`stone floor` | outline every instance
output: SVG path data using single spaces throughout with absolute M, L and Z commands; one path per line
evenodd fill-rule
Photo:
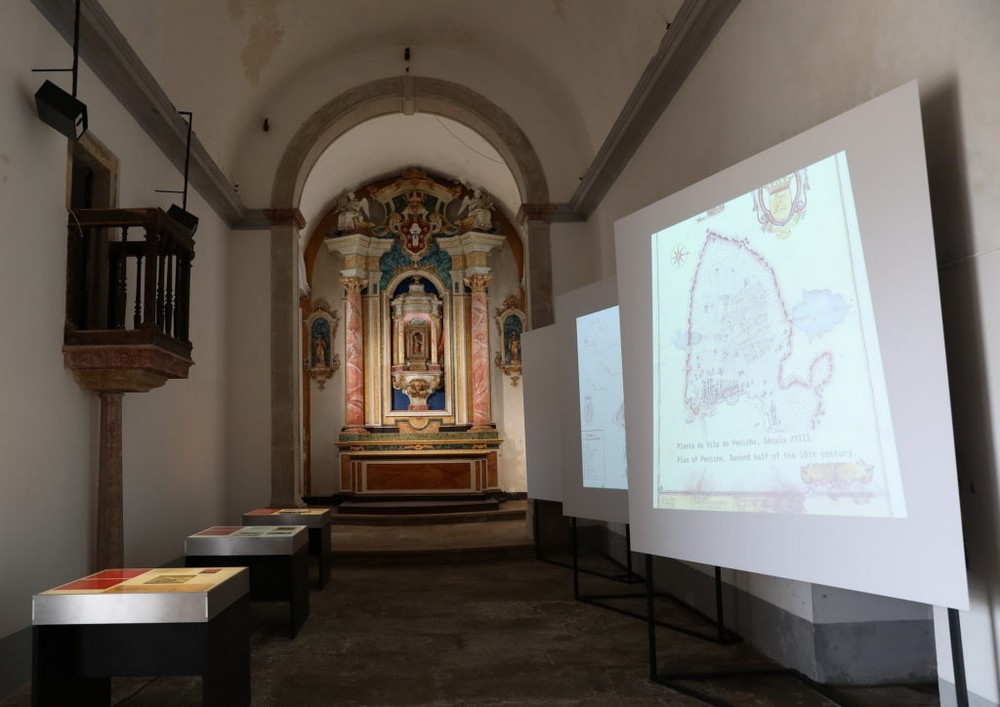
M 836 705 L 806 684 L 790 676 L 751 676 L 679 683 L 679 688 L 701 690 L 703 700 L 650 680 L 647 623 L 642 620 L 573 599 L 573 572 L 562 565 L 536 559 L 525 520 L 507 520 L 498 522 L 388 525 L 334 525 L 333 540 L 336 554 L 333 579 L 323 591 L 311 589 L 311 616 L 295 639 L 288 639 L 286 605 L 275 603 L 252 603 L 252 689 L 254 706 L 353 705 L 577 705 L 593 707 L 722 704 L 741 706 Z M 718 645 L 661 627 L 656 632 L 660 672 L 735 671 L 773 666 L 744 644 Z M 127 707 L 200 705 L 200 677 L 115 678 L 113 702 Z M 837 690 L 841 703 L 865 707 L 938 705 L 936 686 L 919 685 Z M 705 628 L 703 620 L 668 600 L 658 600 L 657 617 L 698 630 Z M 586 583 L 596 593 L 641 593 L 641 588 L 590 576 Z M 643 612 L 644 599 L 628 598 L 615 602 L 621 609 Z M 0 705 L 18 707 L 31 704 L 27 688 Z

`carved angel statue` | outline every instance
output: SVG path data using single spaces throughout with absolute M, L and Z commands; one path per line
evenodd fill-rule
M 471 228 L 482 231 L 486 231 L 490 230 L 492 226 L 491 219 L 492 218 L 490 209 L 492 205 L 491 199 L 482 193 L 481 189 L 476 188 L 471 196 L 466 195 L 459 209 L 459 214 L 468 213 L 468 217 L 463 219 L 463 223 L 467 223 Z
M 369 218 L 369 212 L 367 199 L 358 199 L 352 190 L 340 198 L 338 205 L 340 212 L 338 216 L 338 230 L 342 232 L 353 232 L 371 225 Z

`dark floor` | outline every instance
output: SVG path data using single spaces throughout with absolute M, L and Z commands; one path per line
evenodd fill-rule
M 705 702 L 649 680 L 649 641 L 646 621 L 574 600 L 572 570 L 535 559 L 524 520 L 485 523 L 389 526 L 333 526 L 337 558 L 333 578 L 324 591 L 311 590 L 311 616 L 295 639 L 288 639 L 286 605 L 260 602 L 252 605 L 252 704 L 271 706 L 346 705 L 590 705 L 596 707 L 659 705 L 699 705 Z M 743 644 L 719 645 L 661 627 L 656 633 L 660 672 L 740 670 L 767 666 L 767 661 Z M 712 705 L 836 705 L 794 677 L 768 676 L 681 682 L 681 687 L 702 689 Z M 165 677 L 149 679 L 115 679 L 114 705 L 200 705 L 200 678 Z M 939 704 L 935 685 L 837 690 L 843 703 L 869 707 Z M 662 599 L 657 608 L 658 618 L 699 630 L 706 627 L 701 619 Z M 586 593 L 641 594 L 643 588 L 586 576 Z M 613 602 L 627 611 L 645 611 L 642 596 Z M 18 707 L 31 704 L 27 688 L 0 705 Z

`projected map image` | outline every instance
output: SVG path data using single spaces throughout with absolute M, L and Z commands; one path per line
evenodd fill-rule
M 654 366 L 655 506 L 660 508 L 895 517 L 907 515 L 846 156 L 844 152 L 792 173 L 652 236 Z
M 577 341 L 583 486 L 587 488 L 627 489 L 624 407 L 619 311 L 617 306 L 577 318 Z

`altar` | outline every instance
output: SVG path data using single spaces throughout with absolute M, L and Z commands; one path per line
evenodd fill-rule
M 492 258 L 515 234 L 507 222 L 491 209 L 484 193 L 454 182 L 444 182 L 412 169 L 399 178 L 358 192 L 343 202 L 337 230 L 324 240 L 328 251 L 343 261 L 339 281 L 344 290 L 344 423 L 335 442 L 338 451 L 339 493 L 346 495 L 395 496 L 482 494 L 500 491 L 499 454 L 503 440 L 492 417 L 491 372 L 495 354 L 503 360 L 503 376 L 519 359 L 517 338 L 524 318 L 498 329 L 496 342 L 491 345 L 488 286 L 493 282 Z
M 498 452 L 502 440 L 494 430 L 476 432 L 442 431 L 423 433 L 390 433 L 342 434 L 337 444 L 340 449 L 340 493 L 354 495 L 409 495 L 480 494 L 499 491 Z

